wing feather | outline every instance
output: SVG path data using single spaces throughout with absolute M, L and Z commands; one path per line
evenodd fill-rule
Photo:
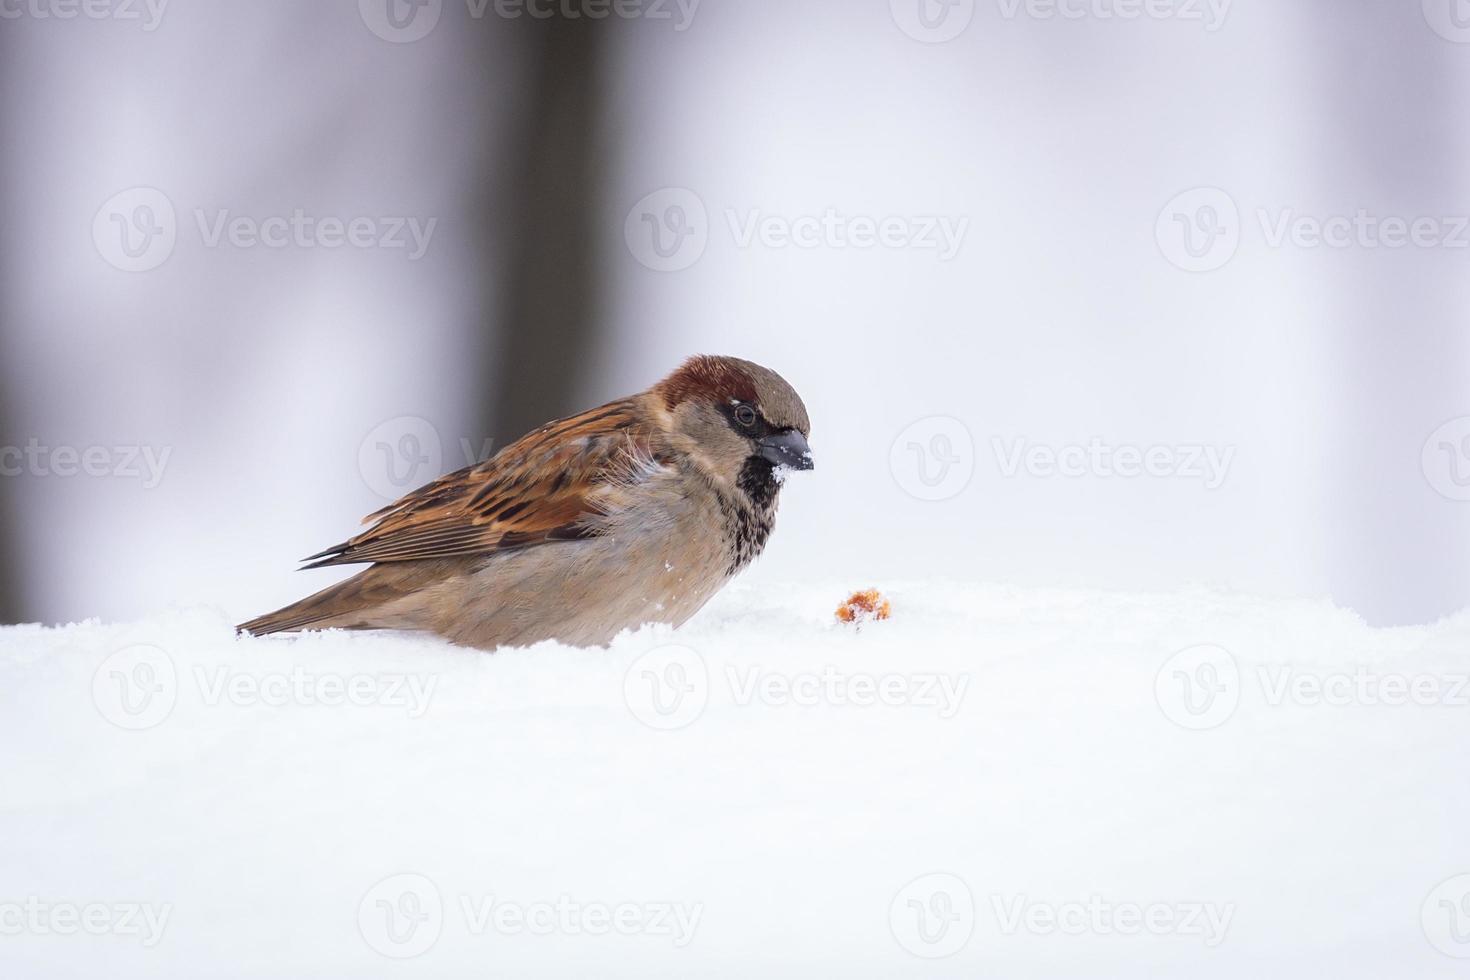
M 306 559 L 309 568 L 358 563 L 408 561 L 486 554 L 553 541 L 577 540 L 598 534 L 598 519 L 607 513 L 613 496 L 635 476 L 645 478 L 663 463 L 650 428 L 640 422 L 633 400 L 622 400 L 542 426 L 508 446 L 488 460 L 437 479 L 364 519 L 371 527 L 351 539 Z

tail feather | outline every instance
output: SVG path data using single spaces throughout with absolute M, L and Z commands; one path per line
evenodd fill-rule
M 239 625 L 236 630 L 258 636 L 281 632 L 332 628 L 363 629 L 378 628 L 390 624 L 377 621 L 374 614 L 387 603 L 402 596 L 404 592 L 389 577 L 379 573 L 377 568 L 369 568 L 352 577 L 297 602 Z

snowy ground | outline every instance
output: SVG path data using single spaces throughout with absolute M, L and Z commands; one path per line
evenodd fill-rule
M 855 631 L 830 620 L 843 588 L 802 586 L 770 592 L 731 588 L 685 630 L 645 629 L 600 652 L 546 646 L 485 656 L 422 638 L 361 634 L 237 640 L 222 615 L 188 610 L 133 624 L 1 628 L 0 975 L 7 977 L 814 977 L 1456 977 L 1470 968 L 1470 614 L 1426 628 L 1377 632 L 1327 603 L 1258 600 L 1203 593 L 1137 596 L 948 585 L 893 587 L 894 619 Z

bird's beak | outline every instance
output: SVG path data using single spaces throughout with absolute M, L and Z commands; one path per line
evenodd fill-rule
M 788 429 L 783 431 L 772 433 L 758 440 L 759 454 L 769 462 L 798 470 L 813 470 L 814 464 L 810 448 L 802 433 L 794 429 Z

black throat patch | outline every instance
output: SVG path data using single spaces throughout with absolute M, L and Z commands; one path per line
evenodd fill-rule
M 759 456 L 751 456 L 745 462 L 738 477 L 739 499 L 722 498 L 722 507 L 725 512 L 726 526 L 732 535 L 729 575 L 735 575 L 761 553 L 773 528 L 778 495 L 781 485 L 775 474 L 775 465 Z

